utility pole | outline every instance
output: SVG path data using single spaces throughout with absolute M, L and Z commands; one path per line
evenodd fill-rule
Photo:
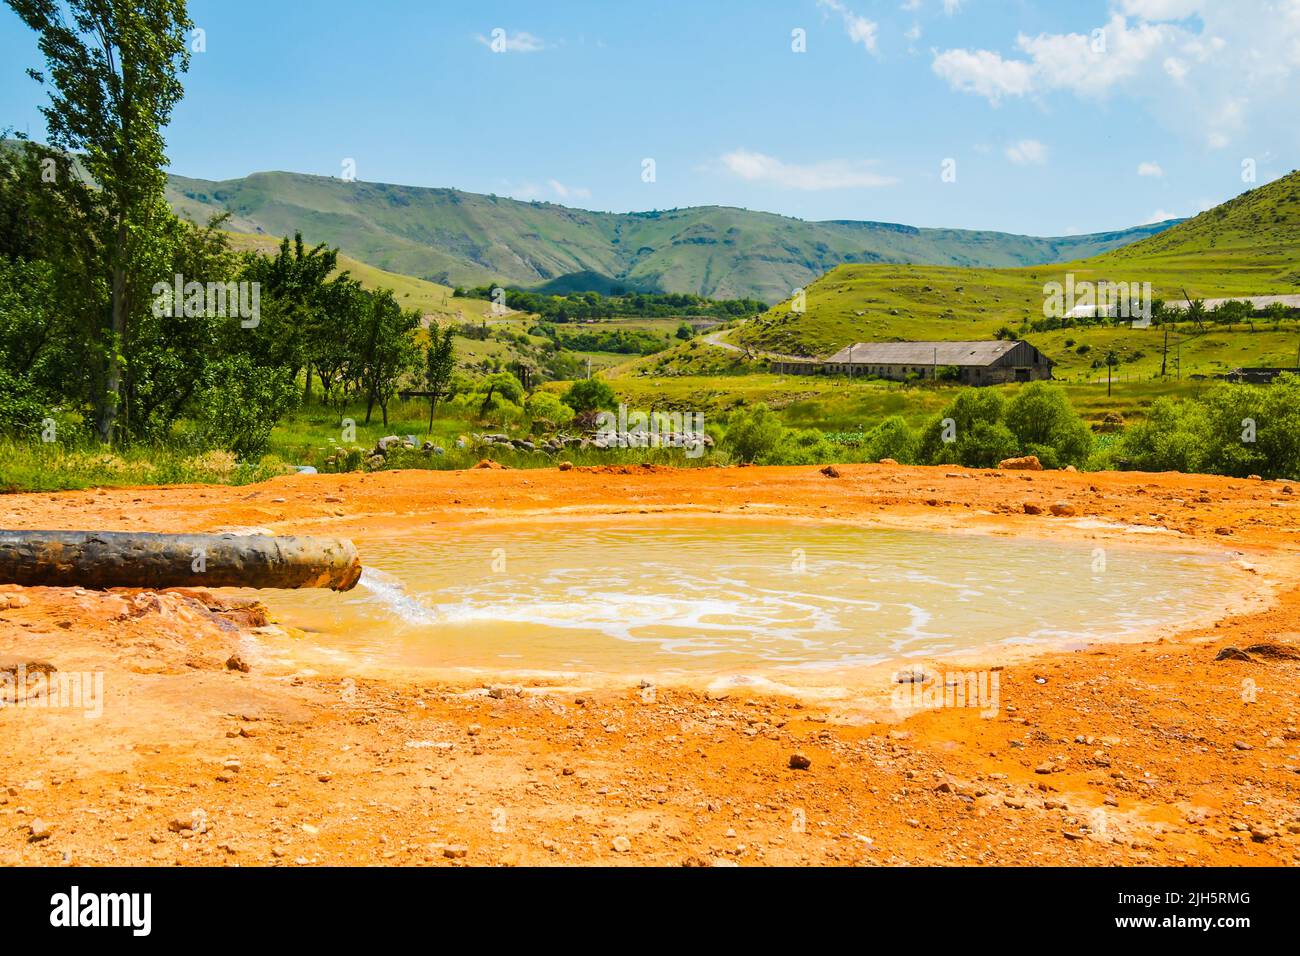
M 1168 348 L 1169 326 L 1168 321 L 1164 321 L 1164 342 L 1162 356 L 1161 378 L 1165 377 L 1167 370 L 1167 356 Z

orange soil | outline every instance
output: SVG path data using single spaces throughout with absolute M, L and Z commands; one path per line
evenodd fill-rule
M 177 487 L 4 497 L 0 524 L 10 528 L 194 531 L 258 527 L 281 533 L 351 534 L 363 542 L 418 521 L 454 531 L 484 520 L 579 514 L 764 514 L 1003 534 L 1063 536 L 1233 550 L 1246 588 L 1236 613 L 1201 630 L 999 661 L 1001 711 L 990 720 L 967 708 L 928 710 L 902 721 L 878 710 L 732 691 L 724 696 L 685 687 L 532 688 L 498 697 L 422 675 L 309 674 L 258 660 L 259 609 L 232 609 L 211 594 L 0 588 L 0 670 L 43 662 L 63 673 L 103 671 L 103 715 L 34 705 L 0 707 L 0 862 L 36 864 L 710 864 L 1293 864 L 1300 860 L 1300 731 L 1297 727 L 1300 658 L 1300 497 L 1281 483 L 1176 475 L 1039 473 L 844 465 L 835 479 L 813 468 L 489 470 L 282 478 L 255 487 Z M 1215 660 L 1219 649 L 1260 645 L 1250 660 Z M 1077 517 L 1052 517 L 1046 509 L 1056 501 L 1073 504 Z M 254 662 L 248 673 L 226 667 L 232 654 Z M 810 759 L 809 769 L 789 768 L 796 751 Z

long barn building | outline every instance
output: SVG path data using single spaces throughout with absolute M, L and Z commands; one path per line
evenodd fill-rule
M 772 363 L 773 371 L 783 374 L 840 374 L 902 381 L 919 378 L 933 378 L 949 369 L 956 369 L 956 381 L 969 385 L 986 385 L 1052 379 L 1053 362 L 1026 341 L 990 341 L 940 342 L 869 342 L 850 345 L 824 360 L 776 361 Z

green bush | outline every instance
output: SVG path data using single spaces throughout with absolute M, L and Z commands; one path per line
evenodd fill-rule
M 1300 376 L 1282 375 L 1266 387 L 1243 384 L 1220 384 L 1198 399 L 1160 400 L 1154 403 L 1146 419 L 1126 429 L 1118 442 L 1117 456 L 1124 467 L 1148 471 L 1204 472 L 1244 477 L 1254 474 L 1267 478 L 1300 478 Z
M 1073 407 L 1062 389 L 1044 382 L 1036 382 L 1025 386 L 1006 405 L 1003 419 L 1025 454 L 1037 454 L 1045 467 L 1083 466 L 1092 452 L 1092 433 Z
M 576 415 L 574 409 L 563 403 L 559 397 L 551 392 L 539 391 L 528 397 L 524 407 L 526 414 L 532 422 L 551 428 L 557 428 L 571 423 Z
M 726 446 L 732 457 L 741 462 L 762 462 L 776 451 L 785 439 L 787 429 L 782 425 L 774 412 L 764 403 L 749 409 L 734 411 L 727 421 L 725 437 Z
M 260 458 L 267 446 L 273 428 L 280 417 L 297 406 L 298 390 L 293 377 L 286 369 L 254 365 L 246 355 L 232 355 L 210 367 L 207 385 L 199 399 L 198 417 L 200 433 L 207 446 L 231 451 L 243 462 L 253 461 Z
M 576 412 L 610 410 L 617 407 L 617 398 L 612 388 L 604 380 L 594 378 L 578 380 L 572 383 L 562 397 L 562 401 Z
M 48 416 L 47 406 L 40 399 L 35 390 L 26 379 L 15 375 L 0 366 L 0 433 L 12 435 L 24 434 L 32 436 L 39 430 L 42 420 Z
M 914 431 L 901 416 L 894 415 L 884 420 L 867 435 L 864 444 L 867 460 L 876 461 L 888 458 L 904 464 L 913 464 L 917 462 L 919 451 L 919 439 Z

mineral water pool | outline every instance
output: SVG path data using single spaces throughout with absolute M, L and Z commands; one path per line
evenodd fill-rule
M 305 638 L 267 645 L 303 662 L 349 661 L 361 665 L 543 674 L 599 673 L 687 678 L 714 675 L 790 676 L 1005 645 L 1115 639 L 1153 626 L 1183 622 L 1219 609 L 1228 590 L 1226 557 L 1096 543 L 864 528 L 842 524 L 744 520 L 660 519 L 492 525 L 357 540 L 366 569 L 354 592 L 256 592 L 281 622 L 305 630 Z

